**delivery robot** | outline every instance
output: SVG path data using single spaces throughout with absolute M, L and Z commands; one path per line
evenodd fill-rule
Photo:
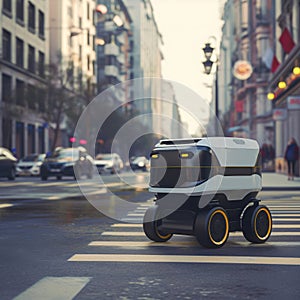
M 241 231 L 248 241 L 254 243 L 265 243 L 271 235 L 272 227 L 272 217 L 268 208 L 260 203 L 256 197 L 262 186 L 259 146 L 255 140 L 240 138 L 214 137 L 210 138 L 167 140 L 161 140 L 153 149 L 151 155 L 150 184 L 149 191 L 155 194 L 155 204 L 148 208 L 144 216 L 143 225 L 144 232 L 149 239 L 158 242 L 164 242 L 168 240 L 175 234 L 194 235 L 201 245 L 208 248 L 220 248 L 226 243 L 230 232 Z

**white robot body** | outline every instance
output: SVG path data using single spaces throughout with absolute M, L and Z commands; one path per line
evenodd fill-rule
M 262 185 L 259 162 L 259 147 L 257 142 L 249 139 L 231 138 L 202 138 L 204 139 L 186 140 L 163 140 L 156 145 L 152 153 L 151 165 L 152 169 L 150 186 L 149 191 L 153 193 L 158 193 L 171 194 L 169 193 L 192 195 L 197 196 L 224 193 L 229 201 L 240 200 L 252 191 L 257 193 L 261 190 Z M 168 176 L 167 169 L 177 169 L 179 173 L 182 172 L 178 177 L 183 179 L 184 175 L 181 169 L 197 168 L 201 169 L 201 159 L 194 159 L 197 152 L 206 151 L 216 158 L 211 160 L 210 167 L 206 162 L 205 166 L 209 171 L 210 174 L 205 178 L 198 180 L 197 174 L 194 174 L 194 181 L 189 184 L 177 184 L 169 185 L 165 183 L 160 184 L 158 179 L 154 184 L 156 174 L 152 174 L 159 168 L 163 171 L 165 171 L 164 176 Z M 185 162 L 189 161 L 189 157 L 179 158 L 175 165 L 167 161 L 168 152 L 172 153 L 177 152 L 179 157 L 185 154 L 192 153 L 194 161 L 190 164 Z M 158 161 L 160 155 L 164 156 L 164 160 Z M 202 202 L 199 207 L 205 206 Z
M 151 240 L 161 242 L 167 241 L 174 234 L 186 234 L 195 236 L 201 245 L 211 248 L 217 248 L 224 245 L 231 231 L 242 231 L 246 239 L 253 243 L 263 243 L 269 238 L 272 228 L 272 221 L 271 214 L 267 207 L 259 204 L 260 200 L 255 198 L 262 187 L 259 146 L 255 140 L 236 138 L 215 137 L 211 138 L 168 140 L 161 140 L 154 148 L 151 154 L 150 185 L 149 191 L 156 194 L 155 205 L 147 210 L 144 217 L 144 232 Z

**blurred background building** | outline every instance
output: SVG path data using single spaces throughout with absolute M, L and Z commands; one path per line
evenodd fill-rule
M 69 146 L 78 141 L 72 135 L 81 112 L 98 93 L 114 85 L 135 78 L 143 78 L 139 83 L 113 94 L 107 103 L 120 103 L 120 110 L 116 116 L 121 123 L 138 114 L 149 114 L 143 120 L 143 126 L 153 132 L 165 130 L 168 136 L 179 136 L 178 127 L 167 128 L 163 117 L 154 123 L 151 114 L 165 114 L 181 122 L 177 105 L 166 107 L 160 100 L 163 88 L 160 83 L 155 83 L 149 77 L 162 78 L 161 63 L 163 57 L 161 49 L 162 38 L 155 19 L 151 0 L 4 0 L 0 3 L 0 29 L 1 35 L 0 44 L 0 145 L 13 150 L 20 157 L 34 152 L 39 153 L 50 151 L 57 146 Z M 150 96 L 134 102 L 135 91 Z M 170 85 L 167 95 L 176 102 L 175 93 Z M 86 141 L 81 139 L 83 146 Z M 87 123 L 87 137 L 89 128 Z
M 40 91 L 36 87 L 46 84 L 44 77 L 45 73 L 45 66 L 49 61 L 49 31 L 45 29 L 49 27 L 48 18 L 48 1 L 26 0 L 21 1 L 1 0 L 0 23 L 1 38 L 0 57 L 0 129 L 0 145 L 4 146 L 10 149 L 16 149 L 18 156 L 22 156 L 28 153 L 47 151 L 48 126 L 40 115 L 44 108 L 43 100 L 38 103 L 30 101 L 34 95 Z
M 300 133 L 299 129 L 300 111 L 299 99 L 300 93 L 300 60 L 299 53 L 300 37 L 300 1 L 278 0 L 259 0 L 255 1 L 245 0 L 227 0 L 224 6 L 222 17 L 223 23 L 220 45 L 215 48 L 218 53 L 218 67 L 213 84 L 212 109 L 219 116 L 225 135 L 230 136 L 239 136 L 252 138 L 258 140 L 264 156 L 264 169 L 286 172 L 286 166 L 283 159 L 285 148 L 291 136 L 300 142 Z

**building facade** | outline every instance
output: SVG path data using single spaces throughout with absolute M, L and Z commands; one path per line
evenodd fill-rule
M 59 70 L 58 75 L 60 78 L 58 85 L 68 93 L 70 99 L 76 98 L 74 105 L 81 107 L 81 110 L 93 99 L 96 93 L 96 54 L 95 50 L 96 46 L 96 22 L 97 16 L 95 0 L 51 0 L 49 3 L 49 15 L 50 65 Z M 51 129 L 50 138 L 50 144 L 58 146 L 67 146 L 69 143 L 69 138 L 72 134 L 77 120 L 73 120 L 69 126 L 67 112 L 62 111 L 59 127 L 60 138 L 56 141 L 55 136 L 55 132 L 58 124 L 50 124 Z
M 131 28 L 132 20 L 127 8 L 122 0 L 117 0 L 113 1 L 107 0 L 98 0 L 98 5 L 104 5 L 108 11 L 97 19 L 97 37 L 98 41 L 97 50 L 97 79 L 98 93 L 110 87 L 130 79 L 131 69 L 131 63 L 132 63 L 130 54 L 131 52 Z M 129 85 L 126 89 L 117 89 L 118 94 L 110 94 L 113 98 L 109 99 L 117 104 L 124 105 L 124 109 L 130 109 L 130 104 L 128 103 L 130 95 Z
M 299 1 L 265 0 L 256 1 L 242 0 L 228 0 L 224 6 L 222 36 L 220 48 L 219 79 L 219 113 L 225 134 L 242 136 L 257 139 L 262 149 L 262 153 L 265 153 L 264 149 L 268 149 L 269 160 L 273 162 L 268 166 L 271 170 L 275 169 L 280 172 L 286 172 L 286 165 L 284 161 L 284 151 L 289 139 L 293 136 L 298 142 L 300 138 L 299 125 L 299 113 L 300 103 L 299 81 L 300 71 L 299 64 L 300 60 L 299 53 L 300 32 L 299 27 L 300 5 Z M 251 68 L 250 77 L 241 79 L 234 75 L 234 67 L 236 62 L 241 60 L 246 61 Z
M 21 157 L 27 154 L 37 152 L 46 152 L 48 149 L 48 127 L 41 115 L 44 109 L 44 104 L 42 100 L 37 103 L 29 101 L 39 93 L 38 87 L 45 85 L 44 73 L 45 73 L 44 67 L 49 61 L 49 31 L 46 29 L 49 27 L 47 15 L 48 1 L 34 0 L 2 0 L 0 6 L 0 30 L 1 34 L 0 71 L 0 145 L 14 150 L 17 156 Z
M 135 91 L 139 95 L 151 95 L 151 99 L 141 99 L 134 102 L 134 109 L 143 114 L 148 114 L 148 118 L 144 118 L 144 125 L 150 128 L 157 129 L 161 128 L 162 124 L 153 123 L 153 121 L 150 116 L 152 112 L 157 113 L 161 113 L 161 105 L 155 100 L 160 98 L 162 87 L 156 80 L 151 80 L 151 77 L 162 78 L 161 62 L 163 58 L 161 47 L 163 41 L 156 22 L 152 5 L 150 0 L 126 0 L 125 2 L 133 21 L 132 27 L 133 35 L 132 33 L 131 52 L 131 64 L 132 68 L 130 78 L 143 78 L 142 83 L 140 81 L 135 84 L 130 96 L 133 100 Z
M 284 162 L 284 156 L 285 148 L 290 138 L 294 137 L 299 145 L 300 141 L 300 25 L 299 21 L 300 15 L 300 2 L 288 0 L 274 0 L 274 11 L 275 15 L 274 24 L 274 40 L 273 47 L 275 56 L 278 62 L 277 67 L 270 79 L 268 86 L 271 97 L 274 110 L 273 112 L 275 123 L 276 172 L 287 172 L 286 164 Z M 297 173 L 299 176 L 299 163 L 297 166 Z

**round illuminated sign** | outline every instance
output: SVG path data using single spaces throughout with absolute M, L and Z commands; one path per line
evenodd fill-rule
M 253 69 L 251 65 L 248 61 L 240 60 L 234 64 L 233 70 L 233 74 L 237 79 L 241 80 L 245 80 L 249 78 L 252 75 Z

